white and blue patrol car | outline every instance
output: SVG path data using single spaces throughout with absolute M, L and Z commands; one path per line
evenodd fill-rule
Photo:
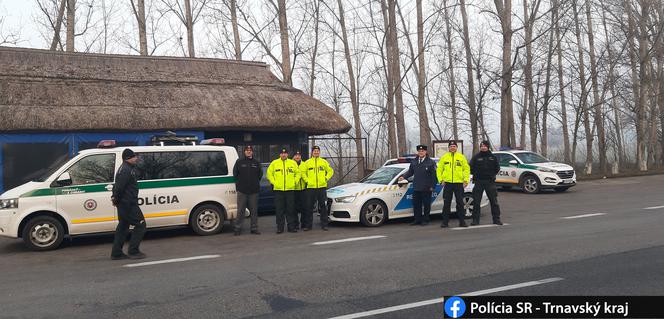
M 538 154 L 530 151 L 518 150 L 510 150 L 506 151 L 497 151 L 493 153 L 497 158 L 500 164 L 500 170 L 496 178 L 496 185 L 506 188 L 510 188 L 514 186 L 519 187 L 526 193 L 533 194 L 538 193 L 544 189 L 552 189 L 558 192 L 563 192 L 576 185 L 577 179 L 574 168 L 572 166 L 562 163 L 553 162 Z
M 398 184 L 398 177 L 405 173 L 409 167 L 409 163 L 386 164 L 372 173 L 359 182 L 341 185 L 328 190 L 327 194 L 330 211 L 330 220 L 337 222 L 360 222 L 366 226 L 374 227 L 381 226 L 386 220 L 413 216 L 413 209 L 412 198 L 413 190 L 412 183 Z M 441 214 L 443 205 L 442 186 L 437 184 L 432 194 L 432 201 L 431 214 Z M 472 192 L 473 186 L 472 182 L 466 187 L 464 196 L 465 218 L 471 218 L 473 209 L 473 203 Z M 488 199 L 484 193 L 481 204 L 482 208 L 488 204 Z M 452 213 L 456 211 L 456 206 L 453 198 L 451 209 Z M 408 182 L 413 182 L 411 177 Z

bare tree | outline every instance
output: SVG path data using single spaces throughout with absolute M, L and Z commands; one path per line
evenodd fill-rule
M 579 14 L 576 2 L 572 1 L 574 17 L 576 41 L 577 40 L 579 70 L 579 81 L 581 92 L 579 106 L 579 112 L 582 112 L 586 138 L 586 151 L 585 174 L 592 174 L 593 154 L 593 136 L 589 116 L 589 112 L 587 104 L 587 95 L 584 56 L 583 43 L 581 37 L 580 24 L 578 14 Z
M 459 140 L 458 130 L 458 126 L 456 98 L 456 82 L 454 70 L 453 56 L 452 36 L 450 18 L 448 10 L 447 0 L 443 0 L 444 19 L 446 26 L 446 36 L 447 52 L 449 67 L 449 79 L 451 104 L 452 120 L 452 135 L 455 140 Z
M 350 51 L 350 47 L 348 39 L 343 6 L 343 0 L 338 0 L 339 20 L 342 33 L 342 40 L 344 47 L 345 58 L 348 71 L 348 76 L 350 84 L 350 95 L 353 113 L 355 133 L 356 152 L 358 159 L 358 180 L 362 178 L 365 172 L 364 161 L 364 151 L 362 145 L 362 131 L 361 126 L 362 124 L 360 116 L 359 104 L 357 98 L 357 92 L 353 68 Z
M 238 25 L 237 14 L 237 9 L 236 0 L 229 0 L 229 8 L 231 17 L 231 21 L 233 33 L 234 45 L 235 56 L 236 60 L 242 60 L 242 48 L 239 31 Z
M 391 42 L 389 48 L 392 52 L 391 57 L 393 59 L 388 60 L 388 64 L 391 63 L 391 80 L 394 84 L 394 98 L 395 104 L 398 150 L 399 154 L 405 154 L 407 151 L 407 139 L 405 125 L 405 119 L 403 97 L 400 62 L 400 55 L 397 32 L 396 21 L 396 0 L 387 0 L 388 20 L 387 40 Z
M 66 30 L 67 34 L 66 39 L 66 52 L 75 52 L 75 14 L 76 0 L 67 0 L 67 19 Z
M 146 56 L 148 54 L 147 41 L 146 21 L 145 10 L 145 0 L 137 0 L 137 4 L 134 3 L 134 0 L 130 0 L 132 9 L 137 22 L 138 27 L 139 39 L 140 55 Z
M 502 53 L 501 96 L 501 142 L 502 146 L 515 147 L 514 117 L 513 110 L 512 85 L 512 79 L 511 42 L 513 30 L 511 24 L 511 0 L 494 0 L 502 31 Z
M 600 172 L 603 174 L 607 174 L 606 151 L 606 142 L 604 124 L 604 118 L 602 110 L 602 104 L 599 97 L 599 89 L 595 51 L 593 27 L 591 16 L 591 0 L 586 0 L 586 7 L 587 29 L 589 47 L 589 51 L 591 70 L 591 75 L 593 98 L 595 125 L 597 130 L 598 138 Z
M 417 20 L 417 33 L 418 53 L 417 57 L 418 61 L 417 75 L 418 79 L 418 94 L 417 103 L 419 119 L 420 139 L 420 143 L 426 145 L 431 145 L 431 134 L 429 126 L 429 121 L 425 103 L 426 85 L 425 49 L 424 44 L 424 20 L 423 15 L 422 0 L 416 0 Z
M 67 6 L 68 0 L 61 0 L 56 21 L 56 23 L 54 27 L 54 34 L 53 39 L 51 43 L 50 50 L 53 51 L 57 49 L 58 45 L 59 44 L 61 48 L 61 45 L 60 34 L 66 6 Z M 41 2 L 38 2 L 38 5 L 41 6 Z
M 478 137 L 478 121 L 476 107 L 474 83 L 472 65 L 472 57 L 470 41 L 468 30 L 468 17 L 467 17 L 465 0 L 460 0 L 460 8 L 462 17 L 464 45 L 466 58 L 466 70 L 468 86 L 468 99 L 469 117 L 471 129 L 471 142 L 473 146 L 472 151 L 473 154 L 477 153 L 479 148 Z
M 533 56 L 532 52 L 533 32 L 534 25 L 541 1 L 541 0 L 531 1 L 533 8 L 529 13 L 528 6 L 528 1 L 523 1 L 523 6 L 525 37 L 526 57 L 526 61 L 524 69 L 525 84 L 524 95 L 524 110 L 527 110 L 529 117 L 530 131 L 530 147 L 532 151 L 537 151 L 537 122 L 535 100 L 532 81 L 533 77 Z M 522 133 L 522 143 L 523 145 L 524 134 Z M 522 121 L 522 125 L 525 125 L 525 121 Z M 526 131 L 522 129 L 522 132 Z
M 184 0 L 184 6 L 181 5 L 180 0 L 161 0 L 167 8 L 167 10 L 175 15 L 185 27 L 187 32 L 187 41 L 188 57 L 195 57 L 194 32 L 194 26 L 198 19 L 208 0 L 199 0 L 195 2 L 194 6 L 190 5 L 192 0 Z
M 608 71 L 607 80 L 611 97 L 611 108 L 613 111 L 615 136 L 616 154 L 615 158 L 617 163 L 616 165 L 618 168 L 625 163 L 623 144 L 623 136 L 620 117 L 617 102 L 618 98 L 616 93 L 615 84 L 616 80 L 615 71 L 615 65 L 611 43 L 609 36 L 609 30 L 607 26 L 606 10 L 605 6 L 602 6 L 602 21 L 604 29 L 606 50 L 610 67 Z
M 286 84 L 293 86 L 292 79 L 291 70 L 290 53 L 289 42 L 288 29 L 287 14 L 286 9 L 285 0 L 277 0 L 278 4 L 278 11 L 281 46 L 282 68 L 283 80 Z

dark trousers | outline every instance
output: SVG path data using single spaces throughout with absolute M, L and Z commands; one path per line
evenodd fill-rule
M 447 225 L 448 224 L 451 212 L 451 206 L 452 196 L 454 195 L 456 203 L 456 213 L 459 220 L 460 225 L 465 225 L 465 212 L 463 199 L 464 193 L 464 187 L 462 183 L 446 183 L 443 188 L 443 196 L 444 202 L 442 214 L 442 225 Z
M 432 192 L 428 191 L 424 192 L 425 191 L 413 191 L 413 203 L 414 221 L 417 223 L 428 223 L 430 219 L 429 217 L 431 208 L 431 198 Z
M 241 192 L 237 192 L 237 203 L 238 211 L 234 229 L 237 230 L 241 230 L 242 228 L 245 217 L 245 211 L 248 209 L 250 213 L 251 223 L 250 230 L 254 231 L 258 229 L 258 224 L 257 226 L 258 218 L 258 213 L 257 209 L 258 205 L 258 193 L 252 194 L 246 194 Z
M 313 214 L 314 204 L 316 203 L 318 211 L 320 214 L 320 221 L 321 227 L 327 227 L 329 214 L 327 207 L 327 203 L 326 188 L 311 188 L 307 190 L 307 198 L 308 198 L 306 210 L 306 218 L 302 228 L 312 228 L 313 224 Z
M 301 224 L 303 228 L 305 224 L 306 214 L 306 209 L 308 200 L 307 197 L 306 190 L 296 190 L 295 193 L 295 216 L 296 224 L 299 228 Z
M 481 207 L 480 208 L 483 191 L 484 193 L 485 191 L 490 202 L 491 207 L 491 211 L 493 222 L 500 222 L 500 209 L 497 198 L 497 189 L 494 181 L 486 180 L 475 180 L 475 183 L 473 191 L 473 222 L 479 223 L 480 219 Z
M 276 220 L 277 228 L 280 232 L 284 230 L 284 223 L 286 220 L 289 231 L 295 230 L 295 223 L 296 221 L 294 207 L 294 191 L 275 191 Z
M 115 234 L 111 256 L 119 256 L 123 254 L 122 249 L 129 233 L 130 224 L 134 226 L 129 245 L 128 254 L 136 254 L 140 252 L 139 247 L 142 239 L 146 231 L 146 224 L 141 210 L 138 205 L 119 204 L 117 207 L 118 213 L 118 223 Z

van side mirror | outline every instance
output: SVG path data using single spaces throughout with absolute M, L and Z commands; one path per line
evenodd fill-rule
M 518 165 L 518 162 L 515 160 L 510 160 L 509 163 L 511 165 Z
M 64 172 L 66 173 L 61 174 L 56 181 L 57 186 L 68 186 L 72 185 L 72 180 L 70 175 L 68 172 Z

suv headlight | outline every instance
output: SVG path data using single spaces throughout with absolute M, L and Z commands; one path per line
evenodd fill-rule
M 541 168 L 538 168 L 539 171 L 549 173 L 556 173 L 556 170 L 551 169 L 547 168 L 539 167 Z
M 7 209 L 18 208 L 18 198 L 13 198 L 15 199 L 0 199 L 0 209 Z
M 352 196 L 347 196 L 339 197 L 335 198 L 335 202 L 342 203 L 350 203 L 354 201 L 356 197 L 356 195 L 350 195 Z

